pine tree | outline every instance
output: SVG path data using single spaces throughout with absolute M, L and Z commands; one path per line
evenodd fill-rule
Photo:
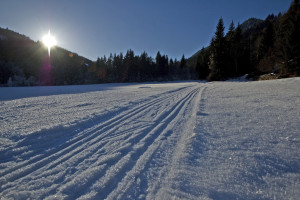
M 212 47 L 210 58 L 210 62 L 209 67 L 211 71 L 209 77 L 207 78 L 211 81 L 216 80 L 221 80 L 225 78 L 225 68 L 224 70 L 225 64 L 225 50 L 226 50 L 225 46 L 224 27 L 224 23 L 222 18 L 220 18 L 218 23 L 214 37 L 211 42 L 211 49 Z
M 243 63 L 242 64 L 243 60 L 245 62 L 246 59 L 244 59 L 245 51 L 243 47 L 242 38 L 242 31 L 240 26 L 238 23 L 238 25 L 234 32 L 232 48 L 233 48 L 233 75 L 236 76 L 242 75 L 242 73 L 246 73 L 247 70 L 245 71 L 239 69 L 239 67 L 245 67 Z
M 230 25 L 229 29 L 225 37 L 225 49 L 226 47 L 224 62 L 224 72 L 226 77 L 230 77 L 234 76 L 234 68 L 235 50 L 234 46 L 235 34 L 235 28 L 233 20 Z
M 231 41 L 233 38 L 235 33 L 235 29 L 234 22 L 232 21 L 228 30 L 228 31 L 226 35 L 226 39 L 229 41 Z
M 174 64 L 174 62 L 172 58 L 171 57 L 169 65 L 172 67 Z
M 161 56 L 160 51 L 158 51 L 156 57 L 156 65 L 160 65 L 161 61 Z
M 208 65 L 209 61 L 209 49 L 204 49 L 204 47 L 203 47 L 200 52 L 197 58 L 196 69 L 196 70 L 198 74 L 198 78 L 201 79 L 206 79 L 209 74 L 209 69 Z
M 155 61 L 156 60 L 154 72 L 153 73 L 155 78 L 157 78 L 161 76 L 162 62 L 162 57 L 159 51 L 158 50 L 156 57 Z
M 182 69 L 186 66 L 186 62 L 184 54 L 183 53 L 180 63 L 180 68 Z
M 137 72 L 136 71 L 136 66 L 134 60 L 134 51 L 130 49 L 131 50 L 128 50 L 124 58 L 124 70 L 122 76 L 122 81 L 135 81 L 135 76 Z
M 272 48 L 274 44 L 275 36 L 275 32 L 273 23 L 271 21 L 267 20 L 267 25 L 263 31 L 263 33 L 261 41 L 259 45 L 259 59 L 263 58 L 270 48 Z

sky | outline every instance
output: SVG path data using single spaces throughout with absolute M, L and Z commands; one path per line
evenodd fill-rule
M 99 57 L 108 56 L 115 53 L 119 54 L 121 52 L 125 54 L 128 49 L 132 49 L 136 54 L 140 54 L 145 51 L 151 56 L 155 57 L 158 50 L 162 54 L 166 54 L 170 58 L 180 59 L 184 53 L 185 57 L 191 56 L 203 47 L 208 46 L 210 41 L 214 34 L 218 20 L 222 17 L 227 31 L 232 19 L 236 26 L 251 17 L 264 19 L 270 14 L 277 14 L 280 12 L 286 12 L 293 0 L 25 0 L 0 0 L 0 27 L 7 28 L 29 37 L 35 41 L 41 40 L 43 35 L 47 34 L 49 29 L 57 41 L 57 45 L 94 61 Z

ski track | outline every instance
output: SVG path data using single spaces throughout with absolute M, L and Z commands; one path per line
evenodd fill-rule
M 299 131 L 300 101 L 299 78 L 260 82 L 219 82 L 205 83 L 193 82 L 154 84 L 114 84 L 88 86 L 70 87 L 12 88 L 12 94 L 5 94 L 0 100 L 0 199 L 83 199 L 189 199 L 193 200 L 200 199 L 298 199 L 300 188 L 300 170 Z M 10 88 L 0 88 L 0 94 Z
M 70 127 L 61 131 L 55 129 L 26 136 L 5 152 L 6 162 L 1 162 L 0 179 L 1 188 L 0 195 L 6 197 L 12 197 L 18 199 L 28 198 L 33 199 L 118 199 L 143 197 L 142 192 L 146 195 L 146 191 L 131 193 L 137 180 L 146 185 L 148 180 L 141 176 L 149 171 L 149 163 L 156 151 L 164 151 L 164 143 L 172 137 L 171 143 L 167 146 L 174 150 L 181 136 L 179 131 L 174 131 L 174 127 L 183 127 L 185 123 L 189 121 L 190 115 L 181 123 L 182 116 L 187 108 L 191 109 L 192 103 L 204 85 L 200 86 L 194 86 L 184 87 L 147 98 L 117 111 L 112 114 L 105 115 L 93 122 L 93 126 L 88 127 L 88 123 L 81 126 L 85 128 L 81 130 Z M 167 166 L 171 160 L 166 160 L 159 164 Z M 170 148 L 165 158 L 172 156 Z M 160 177 L 148 177 L 149 181 Z M 11 163 L 14 158 L 18 158 L 15 163 Z M 131 196 L 136 193 L 139 196 Z

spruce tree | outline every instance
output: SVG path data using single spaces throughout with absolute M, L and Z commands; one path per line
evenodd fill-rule
M 226 51 L 224 32 L 224 23 L 222 18 L 220 18 L 218 23 L 214 37 L 211 42 L 211 48 L 210 62 L 209 67 L 211 71 L 209 77 L 208 76 L 209 81 L 217 80 L 221 80 L 225 78 L 225 68 L 224 70 L 225 64 L 225 49 Z
M 234 44 L 235 28 L 233 20 L 230 25 L 229 29 L 225 37 L 225 49 L 226 47 L 224 62 L 225 62 L 224 64 L 225 76 L 228 77 L 234 76 L 234 68 L 235 50 Z
M 267 24 L 264 30 L 263 29 L 263 33 L 261 41 L 259 45 L 259 59 L 263 58 L 270 48 L 272 48 L 274 44 L 275 36 L 275 32 L 273 23 L 271 21 L 267 21 Z
M 203 47 L 200 52 L 197 58 L 196 69 L 196 70 L 198 73 L 198 78 L 201 79 L 206 79 L 209 74 L 209 69 L 208 65 L 209 61 L 209 49 L 204 49 L 204 47 Z
M 182 69 L 186 66 L 186 62 L 184 54 L 183 53 L 180 63 L 180 68 Z
M 227 35 L 226 33 L 226 38 L 229 42 L 230 41 L 232 40 L 234 36 L 235 30 L 234 22 L 232 21 L 228 30 Z
M 160 51 L 158 51 L 156 57 L 156 65 L 160 66 L 158 65 L 160 65 L 162 56 L 161 57 Z
M 244 71 L 238 68 L 244 66 L 243 61 L 248 59 L 244 59 L 243 57 L 245 57 L 245 52 L 242 41 L 242 31 L 240 26 L 238 23 L 238 25 L 234 32 L 232 48 L 233 48 L 233 75 L 236 76 L 242 75 L 242 73 L 246 73 L 247 69 L 246 72 L 244 69 Z
M 162 61 L 162 57 L 159 51 L 158 50 L 156 57 L 155 61 L 156 60 L 154 72 L 154 77 L 157 78 L 161 76 Z

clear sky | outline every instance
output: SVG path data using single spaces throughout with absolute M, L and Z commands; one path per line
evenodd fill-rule
M 154 58 L 158 50 L 163 54 L 167 54 L 171 58 L 181 58 L 183 53 L 186 57 L 190 57 L 204 46 L 208 45 L 214 33 L 219 18 L 222 17 L 227 30 L 232 19 L 235 24 L 241 23 L 251 17 L 264 19 L 271 13 L 276 14 L 287 11 L 292 1 L 293 0 L 46 0 L 0 0 L 0 26 L 3 28 L 8 28 L 25 35 L 36 41 L 41 40 L 44 34 L 47 34 L 50 28 L 51 34 L 55 36 L 59 46 L 71 51 L 75 52 L 92 60 L 96 60 L 98 57 L 107 56 L 111 53 L 125 53 L 129 49 L 134 50 L 135 54 L 139 54 L 145 51 Z

